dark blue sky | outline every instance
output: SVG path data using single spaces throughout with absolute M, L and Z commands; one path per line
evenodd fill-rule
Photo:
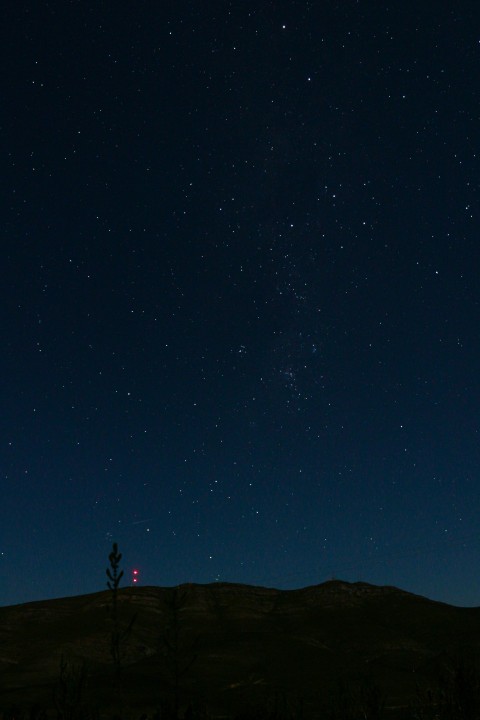
M 456 604 L 479 605 L 480 396 L 479 283 L 479 42 L 476 4 L 353 2 L 243 2 L 176 0 L 171 2 L 11 3 L 2 22 L 3 74 L 1 121 L 2 158 L 1 415 L 0 603 L 6 604 L 102 590 L 112 541 L 120 543 L 128 583 L 132 567 L 139 568 L 142 585 L 223 580 L 289 588 L 319 583 L 332 577 L 388 584 Z

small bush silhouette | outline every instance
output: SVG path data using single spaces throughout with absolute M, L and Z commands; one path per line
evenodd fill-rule
M 86 665 L 84 661 L 76 664 L 68 661 L 62 655 L 60 663 L 60 670 L 58 679 L 54 691 L 54 701 L 57 712 L 57 720 L 82 720 L 88 716 L 88 711 L 86 706 L 85 697 L 87 681 L 87 676 Z

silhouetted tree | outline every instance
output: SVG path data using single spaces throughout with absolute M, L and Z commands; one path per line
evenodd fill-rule
M 380 720 L 384 717 L 385 703 L 385 697 L 382 691 L 373 681 L 369 676 L 361 680 L 359 685 L 351 681 L 349 682 L 344 679 L 339 680 L 336 692 L 331 696 L 330 708 L 326 715 L 331 720 Z
M 167 605 L 168 619 L 165 631 L 160 641 L 161 651 L 165 660 L 165 664 L 172 688 L 172 699 L 171 716 L 175 720 L 179 717 L 179 712 L 181 696 L 181 681 L 195 661 L 197 656 L 193 652 L 192 644 L 185 641 L 184 632 L 180 615 L 185 606 L 187 596 L 186 591 L 178 588 L 173 588 L 167 597 L 166 603 Z
M 85 704 L 85 694 L 87 679 L 86 665 L 84 661 L 78 664 L 67 661 L 62 655 L 60 663 L 60 668 L 59 677 L 54 692 L 54 700 L 57 712 L 57 720 L 76 720 L 85 717 L 87 714 Z
M 441 676 L 439 684 L 439 695 L 437 705 L 439 712 L 439 717 L 446 720 L 480 720 L 480 674 L 475 662 L 463 657 L 452 664 L 450 668 Z
M 438 672 L 437 678 L 429 688 L 417 688 L 417 695 L 411 710 L 411 717 L 415 720 L 480 720 L 480 674 L 476 660 L 467 654 L 455 660 L 449 660 Z
M 105 570 L 108 578 L 107 585 L 111 592 L 111 597 L 112 603 L 110 608 L 112 625 L 110 641 L 110 649 L 116 678 L 118 682 L 121 674 L 121 668 L 122 654 L 121 649 L 122 643 L 128 639 L 137 615 L 134 615 L 125 629 L 122 628 L 120 621 L 118 607 L 118 594 L 120 582 L 123 576 L 123 570 L 120 570 L 120 562 L 122 558 L 122 554 L 118 552 L 118 547 L 117 543 L 113 543 L 112 551 L 109 556 L 110 567 Z
M 385 695 L 376 683 L 375 684 L 371 678 L 365 678 L 361 685 L 359 695 L 359 704 L 361 712 L 361 717 L 367 720 L 380 720 L 384 717 L 385 705 Z

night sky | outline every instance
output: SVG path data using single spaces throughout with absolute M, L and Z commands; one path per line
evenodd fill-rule
M 9 604 L 103 590 L 111 543 L 118 542 L 127 585 L 137 567 L 141 585 L 225 581 L 294 589 L 335 578 L 392 585 L 456 605 L 480 605 L 480 243 L 479 232 L 480 52 L 477 3 L 342 1 L 195 0 L 19 2 L 7 3 L 2 22 L 1 179 L 1 403 L 0 604 Z

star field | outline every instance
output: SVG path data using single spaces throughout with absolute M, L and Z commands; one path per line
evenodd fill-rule
M 23 3 L 11 7 L 3 24 L 2 195 L 2 350 L 0 603 L 6 604 L 103 590 L 107 557 L 114 540 L 123 553 L 126 576 L 138 567 L 140 584 L 159 585 L 220 580 L 292 588 L 338 578 L 393 585 L 449 603 L 480 604 L 478 512 L 480 501 L 478 219 L 479 181 L 479 38 L 474 4 L 440 8 L 437 3 L 186 2 L 91 4 L 72 0 L 58 6 Z

